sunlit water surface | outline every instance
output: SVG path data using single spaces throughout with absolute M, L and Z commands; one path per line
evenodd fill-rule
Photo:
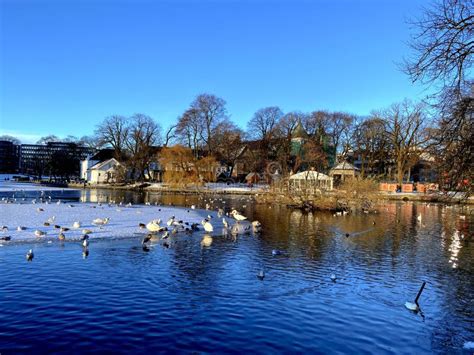
M 463 353 L 463 343 L 474 340 L 474 261 L 473 219 L 467 210 L 417 203 L 387 203 L 380 206 L 378 214 L 357 214 L 335 217 L 328 213 L 306 214 L 273 205 L 254 205 L 248 197 L 234 196 L 220 201 L 221 196 L 215 196 L 214 206 L 237 207 L 252 219 L 257 219 L 265 226 L 261 236 L 214 236 L 211 247 L 201 247 L 202 234 L 174 237 L 167 248 L 158 243 L 145 253 L 137 236 L 124 239 L 92 241 L 88 258 L 84 258 L 79 243 L 11 243 L 0 248 L 0 353 L 113 351 L 123 353 L 142 351 L 183 352 L 271 353 L 276 352 L 351 353 Z M 208 202 L 195 196 L 143 194 L 108 191 L 83 191 L 80 198 L 85 201 L 118 200 L 183 205 L 197 204 L 203 206 Z M 404 307 L 405 301 L 413 301 L 423 280 L 428 283 L 420 299 L 421 312 L 413 313 Z M 36 251 L 33 263 L 26 262 L 25 253 L 30 247 Z M 262 282 L 256 276 L 263 267 L 266 275 Z M 282 250 L 282 255 L 272 256 L 273 249 Z M 334 283 L 330 277 L 331 273 L 338 277 Z M 421 213 L 422 223 L 416 219 Z

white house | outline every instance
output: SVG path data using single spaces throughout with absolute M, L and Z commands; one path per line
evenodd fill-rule
M 90 171 L 89 169 L 93 166 L 100 162 L 99 161 L 99 160 L 90 159 L 94 157 L 92 156 L 87 156 L 85 160 L 81 160 L 80 163 L 80 179 L 82 179 L 86 181 L 90 181 L 91 177 Z
M 89 168 L 87 170 L 87 175 L 88 177 L 87 182 L 92 184 L 109 183 L 116 182 L 119 174 L 120 174 L 120 168 L 122 168 L 122 164 L 115 159 L 116 158 L 112 158 L 105 161 L 97 163 Z

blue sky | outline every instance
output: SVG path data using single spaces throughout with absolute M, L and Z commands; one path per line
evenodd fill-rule
M 276 104 L 286 111 L 340 110 L 362 115 L 405 98 L 418 99 L 428 94 L 422 86 L 414 85 L 396 66 L 408 52 L 406 44 L 410 34 L 406 19 L 419 13 L 423 1 L 405 0 L 347 0 L 281 1 L 275 0 L 217 1 L 177 0 L 173 1 L 49 0 L 0 0 L 0 134 L 15 134 L 27 142 L 48 134 L 81 136 L 92 133 L 96 124 L 108 115 L 142 113 L 152 116 L 164 127 L 175 121 L 198 93 L 208 92 L 225 98 L 230 116 L 243 128 L 257 109 Z

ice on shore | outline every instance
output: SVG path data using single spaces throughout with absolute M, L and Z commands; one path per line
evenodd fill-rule
M 182 207 L 137 205 L 129 206 L 121 206 L 104 204 L 78 203 L 44 204 L 0 204 L 0 226 L 6 226 L 9 230 L 0 231 L 0 238 L 10 236 L 11 242 L 0 240 L 0 245 L 18 241 L 58 240 L 59 231 L 54 225 L 70 228 L 64 232 L 66 240 L 79 240 L 83 234 L 83 230 L 87 229 L 91 231 L 89 235 L 91 239 L 98 238 L 114 238 L 140 236 L 146 235 L 148 231 L 139 227 L 139 223 L 145 224 L 153 220 L 162 219 L 162 225 L 166 227 L 166 221 L 174 216 L 176 221 L 188 222 L 189 226 L 193 223 L 198 223 L 200 232 L 205 233 L 200 222 L 209 215 L 213 216 L 211 222 L 214 229 L 213 235 L 221 235 L 223 230 L 222 218 L 217 218 L 217 211 L 201 210 Z M 100 226 L 93 224 L 93 220 L 99 219 L 110 218 L 108 223 Z M 46 236 L 38 237 L 34 234 L 36 230 L 46 232 Z M 80 228 L 73 228 L 74 222 L 80 222 Z M 49 227 L 44 225 L 45 222 L 50 223 Z M 26 227 L 24 230 L 17 227 Z

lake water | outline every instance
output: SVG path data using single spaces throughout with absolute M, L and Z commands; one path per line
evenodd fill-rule
M 81 246 L 77 243 L 36 243 L 34 262 L 26 263 L 25 254 L 32 244 L 13 244 L 0 247 L 0 353 L 43 352 L 149 352 L 302 353 L 371 353 L 376 354 L 469 353 L 462 344 L 474 340 L 474 220 L 467 210 L 417 203 L 385 203 L 379 206 L 379 214 L 357 214 L 335 217 L 328 213 L 306 214 L 274 205 L 255 205 L 247 197 L 233 196 L 214 202 L 215 206 L 237 207 L 252 219 L 258 219 L 264 226 L 261 236 L 224 237 L 215 235 L 211 247 L 201 247 L 202 235 L 182 236 L 173 239 L 166 247 L 158 243 L 145 253 L 137 238 L 94 241 L 87 258 L 83 258 Z M 146 200 L 166 204 L 205 206 L 206 201 L 195 196 L 142 194 L 119 191 L 100 191 L 86 190 L 69 197 L 90 201 L 113 199 L 139 203 Z M 405 301 L 413 301 L 423 281 L 428 282 L 420 298 L 421 312 L 413 313 L 404 307 Z M 256 277 L 263 267 L 266 274 L 263 282 Z M 282 250 L 282 255 L 272 256 L 273 249 Z M 331 273 L 338 277 L 334 283 L 330 277 Z M 421 213 L 422 223 L 416 219 Z

